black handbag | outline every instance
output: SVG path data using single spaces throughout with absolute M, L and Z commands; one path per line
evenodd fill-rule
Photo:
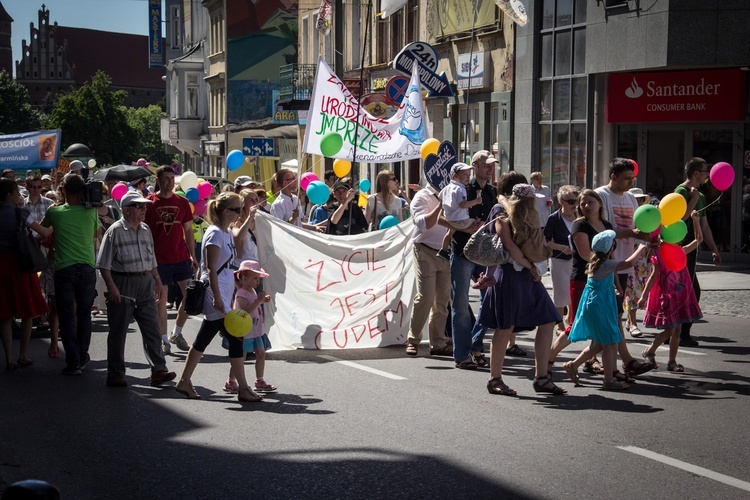
M 497 217 L 482 226 L 473 234 L 472 234 L 464 247 L 463 252 L 464 257 L 477 264 L 484 266 L 495 266 L 507 263 L 510 259 L 510 255 L 503 246 L 499 234 L 487 232 L 486 227 L 497 219 Z
M 17 229 L 16 236 L 16 252 L 19 269 L 22 273 L 37 272 L 45 270 L 49 264 L 47 259 L 41 251 L 39 244 L 21 218 L 21 210 L 16 208 Z
M 190 279 L 186 286 L 186 293 L 184 299 L 184 311 L 189 315 L 199 315 L 203 313 L 207 283 L 199 279 Z M 227 268 L 227 267 L 234 257 L 230 257 L 228 261 L 217 270 L 217 275 Z

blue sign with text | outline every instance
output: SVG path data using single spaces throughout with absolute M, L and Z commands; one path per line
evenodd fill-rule
M 242 151 L 245 156 L 275 156 L 275 140 L 272 138 L 242 138 Z

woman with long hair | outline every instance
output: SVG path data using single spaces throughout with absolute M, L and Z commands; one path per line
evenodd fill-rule
M 376 193 L 368 198 L 365 213 L 366 219 L 370 228 L 375 230 L 379 229 L 380 222 L 386 215 L 392 215 L 397 218 L 400 223 L 403 219 L 402 201 L 392 193 L 398 186 L 398 181 L 393 172 L 389 170 L 381 170 L 376 177 Z
M 16 244 L 18 221 L 45 237 L 52 233 L 52 229 L 45 227 L 34 221 L 29 211 L 23 207 L 23 199 L 15 181 L 5 178 L 0 178 L 0 260 L 3 264 L 0 268 L 0 332 L 5 353 L 7 370 L 13 370 L 19 366 L 24 367 L 32 365 L 33 361 L 28 355 L 28 348 L 30 341 L 33 318 L 49 311 L 41 289 L 37 272 L 20 272 L 16 252 Z M 12 348 L 12 322 L 16 318 L 21 320 L 20 354 L 17 363 L 13 361 Z
M 258 251 L 255 234 L 253 232 L 255 228 L 255 214 L 259 207 L 259 198 L 257 193 L 253 189 L 246 188 L 241 190 L 239 194 L 244 200 L 242 211 L 236 221 L 231 224 L 232 232 L 235 239 L 236 254 L 235 264 L 239 267 L 242 261 L 247 260 L 259 261 Z
M 240 195 L 233 193 L 222 193 L 209 203 L 206 218 L 211 225 L 204 235 L 202 243 L 201 280 L 207 283 L 203 311 L 204 317 L 194 343 L 189 350 L 180 379 L 176 386 L 176 390 L 190 399 L 199 399 L 200 395 L 195 390 L 191 382 L 192 375 L 206 349 L 218 332 L 228 343 L 230 363 L 238 383 L 238 401 L 260 402 L 263 398 L 250 388 L 245 375 L 244 366 L 243 340 L 229 334 L 224 325 L 224 317 L 231 309 L 234 290 L 235 251 L 234 238 L 229 226 L 236 221 L 242 211 L 243 200 Z

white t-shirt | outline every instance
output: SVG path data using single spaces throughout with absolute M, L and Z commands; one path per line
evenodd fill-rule
M 271 206 L 270 210 L 270 214 L 286 222 L 292 217 L 292 213 L 295 209 L 299 209 L 299 214 L 296 220 L 296 226 L 301 227 L 304 214 L 300 208 L 298 197 L 293 194 L 290 196 L 280 193 L 279 194 Z
M 552 198 L 551 197 L 551 191 L 548 186 L 542 185 L 540 189 L 532 186 L 536 194 L 544 194 L 545 198 L 536 198 L 535 203 L 535 207 L 539 215 L 540 223 L 540 227 L 544 228 L 551 213 Z
M 443 209 L 443 214 L 448 221 L 455 222 L 469 219 L 469 209 L 460 207 L 459 203 L 463 202 L 467 200 L 467 191 L 465 186 L 459 182 L 452 180 L 441 190 L 439 195 Z
M 207 246 L 217 246 L 220 250 L 216 266 L 224 267 L 218 275 L 219 287 L 225 311 L 218 311 L 213 306 L 213 292 L 210 286 L 206 287 L 203 311 L 206 320 L 215 320 L 223 318 L 227 312 L 231 311 L 234 286 L 233 264 L 236 254 L 233 235 L 230 230 L 223 231 L 217 226 L 211 225 L 205 233 L 202 241 L 201 280 L 208 284 L 208 272 L 206 266 Z
M 627 191 L 620 195 L 615 194 L 607 185 L 596 189 L 595 191 L 602 199 L 605 217 L 613 226 L 614 230 L 631 229 L 635 228 L 633 218 L 635 212 L 639 205 L 635 197 Z M 633 254 L 635 247 L 635 238 L 617 238 L 617 247 L 613 253 L 612 260 L 617 261 L 623 261 Z M 620 271 L 619 274 L 628 274 L 632 272 L 632 267 L 631 269 Z

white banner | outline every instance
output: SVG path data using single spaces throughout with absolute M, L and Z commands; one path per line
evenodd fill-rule
M 375 117 L 359 106 L 355 97 L 321 57 L 318 62 L 315 85 L 312 94 L 303 146 L 304 153 L 353 161 L 356 153 L 356 161 L 370 163 L 389 163 L 420 158 L 420 146 L 430 135 L 418 74 L 418 64 L 413 64 L 414 68 L 407 92 L 396 114 L 388 119 Z
M 259 211 L 256 215 L 256 231 L 261 265 L 269 275 L 264 281 L 264 289 L 271 295 L 271 302 L 265 305 L 266 331 L 274 349 L 340 349 L 365 348 L 404 344 L 407 338 L 415 285 L 411 234 L 414 224 L 408 220 L 385 230 L 349 236 L 330 236 L 298 228 Z

